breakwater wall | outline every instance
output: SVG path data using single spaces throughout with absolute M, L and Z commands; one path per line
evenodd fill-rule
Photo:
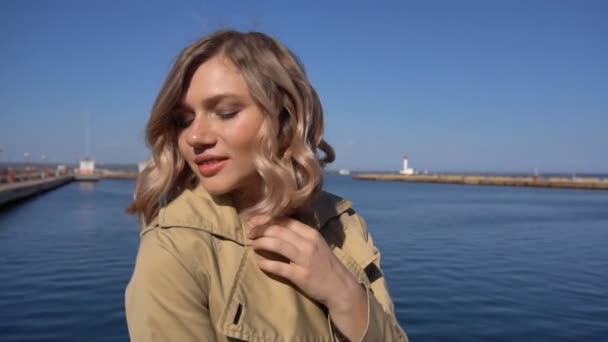
M 40 194 L 58 187 L 74 180 L 73 176 L 61 176 L 59 177 L 52 177 L 40 179 L 3 184 L 0 184 L 0 206 L 36 195 Z
M 539 187 L 546 188 L 592 189 L 593 190 L 608 190 L 608 178 L 576 177 L 571 178 L 563 177 L 539 177 L 531 176 L 527 177 L 507 176 L 460 175 L 448 174 L 424 175 L 410 175 L 383 173 L 360 173 L 352 176 L 353 179 L 362 180 L 387 181 L 419 182 L 432 183 L 459 184 L 482 185 L 507 186 Z
M 126 171 L 104 170 L 100 173 L 101 178 L 106 179 L 119 179 L 136 180 L 138 175 L 138 172 Z

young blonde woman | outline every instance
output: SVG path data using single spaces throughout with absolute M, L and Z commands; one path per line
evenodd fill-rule
M 128 210 L 141 216 L 143 227 L 136 263 L 126 294 L 126 312 L 131 341 L 408 341 L 396 320 L 393 307 L 380 266 L 380 256 L 364 223 L 348 201 L 321 191 L 323 166 L 334 159 L 334 151 L 323 139 L 323 114 L 320 101 L 297 57 L 273 38 L 258 32 L 219 31 L 201 39 L 182 51 L 170 72 L 155 102 L 146 130 L 146 137 L 152 151 L 153 161 L 140 175 L 134 200 Z

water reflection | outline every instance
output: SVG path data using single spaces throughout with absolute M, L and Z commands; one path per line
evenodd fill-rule
M 78 184 L 80 192 L 90 193 L 94 191 L 97 185 L 97 182 L 78 182 Z

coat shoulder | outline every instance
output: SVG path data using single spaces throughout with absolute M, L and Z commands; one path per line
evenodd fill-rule
M 324 229 L 328 222 L 340 217 L 343 214 L 353 211 L 351 201 L 329 192 L 321 191 L 317 195 L 313 201 L 312 207 L 318 220 L 319 226 L 320 229 Z
M 186 190 L 179 196 L 160 210 L 158 216 L 158 225 L 162 228 L 166 229 L 179 228 L 188 228 L 226 239 L 232 240 L 242 245 L 244 240 L 239 216 L 231 201 L 227 196 L 221 197 L 214 197 L 210 195 L 200 186 L 193 190 Z
M 317 197 L 314 203 L 314 208 L 321 221 L 323 230 L 332 229 L 339 229 L 350 234 L 354 233 L 364 236 L 367 240 L 367 226 L 364 220 L 355 209 L 352 201 L 350 200 L 329 192 L 322 191 Z
M 207 268 L 206 264 L 211 260 L 214 248 L 211 235 L 204 231 L 182 227 L 164 227 L 158 222 L 158 218 L 149 223 L 141 232 L 139 252 L 144 254 L 137 257 L 147 258 L 152 254 L 158 253 L 157 251 L 161 251 L 170 255 L 188 271 L 195 275 L 200 271 Z

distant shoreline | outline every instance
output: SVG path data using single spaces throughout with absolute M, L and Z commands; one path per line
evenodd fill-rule
M 385 181 L 418 182 L 429 183 L 452 184 L 484 185 L 526 187 L 556 188 L 571 189 L 608 190 L 608 177 L 585 177 L 581 176 L 569 177 L 563 177 L 555 176 L 551 177 L 541 176 L 523 176 L 495 175 L 491 176 L 483 175 L 453 174 L 424 174 L 406 175 L 394 173 L 358 173 L 351 176 L 356 180 Z
M 419 172 L 414 175 L 443 175 L 466 176 L 497 176 L 520 177 L 563 177 L 568 178 L 573 177 L 585 177 L 608 178 L 608 172 L 580 172 L 558 171 L 550 171 L 539 173 L 536 176 L 533 172 L 527 171 L 450 171 L 427 171 L 423 173 Z M 403 175 L 396 171 L 376 170 L 349 170 L 351 175 L 370 174 Z M 335 170 L 326 170 L 326 173 L 333 174 L 338 174 L 340 170 Z
M 503 171 L 489 170 L 461 170 L 455 168 L 444 170 L 431 170 L 425 171 L 426 174 L 466 174 L 503 175 L 533 175 L 533 170 L 507 170 Z M 36 167 L 55 167 L 58 165 L 65 165 L 69 167 L 76 167 L 80 164 L 77 162 L 59 162 L 53 161 L 43 162 L 28 162 L 0 161 L 0 168 L 7 167 L 15 167 L 22 168 L 27 166 Z M 599 172 L 595 171 L 567 170 L 552 170 L 548 169 L 539 173 L 549 175 L 570 175 L 574 174 L 587 175 L 599 175 L 608 177 L 608 170 L 604 170 Z M 138 163 L 108 163 L 96 161 L 96 167 L 114 170 L 123 170 L 128 169 L 137 171 Z M 343 168 L 353 173 L 375 173 L 398 174 L 398 170 L 376 169 L 354 169 Z M 328 173 L 337 173 L 341 170 L 330 164 L 325 170 Z

